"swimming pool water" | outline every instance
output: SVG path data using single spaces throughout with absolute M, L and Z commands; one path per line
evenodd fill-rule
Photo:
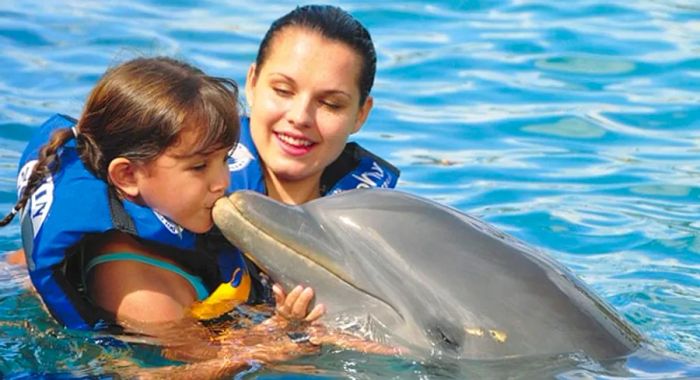
M 581 0 L 559 2 L 540 0 L 353 1 L 331 2 L 344 7 L 363 22 L 371 32 L 379 52 L 374 111 L 356 140 L 402 168 L 400 187 L 479 216 L 519 238 L 549 252 L 566 265 L 648 337 L 653 348 L 679 360 L 675 364 L 641 365 L 630 376 L 692 376 L 700 359 L 700 53 L 700 3 L 693 0 L 621 1 Z M 78 117 L 87 92 L 108 66 L 135 56 L 162 54 L 183 58 L 212 74 L 230 77 L 241 83 L 269 22 L 293 8 L 297 2 L 207 1 L 120 1 L 108 2 L 19 0 L 0 3 L 0 210 L 9 210 L 16 199 L 15 184 L 18 157 L 37 125 L 57 111 Z M 0 372 L 11 378 L 43 373 L 92 374 L 113 360 L 136 357 L 127 347 L 105 348 L 94 336 L 62 330 L 47 316 L 34 296 L 25 289 L 26 273 L 4 264 L 0 272 Z M 304 361 L 325 369 L 328 377 L 450 377 L 449 371 L 429 371 L 415 363 L 342 352 L 330 352 Z M 18 225 L 0 229 L 0 253 L 20 247 Z M 561 372 L 561 378 L 596 377 L 596 366 L 583 360 L 572 370 Z M 486 377 L 494 363 L 482 364 L 463 373 L 475 378 Z M 509 376 L 528 375 L 529 363 L 509 363 Z M 260 368 L 243 375 L 253 377 L 266 371 Z

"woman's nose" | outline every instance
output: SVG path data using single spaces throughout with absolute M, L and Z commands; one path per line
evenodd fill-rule
M 311 125 L 313 119 L 312 114 L 313 110 L 313 106 L 312 102 L 310 98 L 302 95 L 299 95 L 295 97 L 290 108 L 287 113 L 287 120 L 292 124 L 298 127 L 307 127 Z

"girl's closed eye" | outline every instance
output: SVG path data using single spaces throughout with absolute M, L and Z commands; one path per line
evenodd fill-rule
M 228 167 L 229 161 L 232 157 L 229 153 L 229 149 L 225 149 L 209 154 L 205 157 L 203 161 L 199 161 L 194 163 L 190 168 L 191 170 L 196 171 L 203 171 L 210 167 L 218 167 L 218 165 L 223 165 L 224 167 Z
M 202 171 L 207 168 L 207 163 L 204 161 L 200 162 L 199 162 L 191 166 L 190 165 L 190 170 L 197 171 Z

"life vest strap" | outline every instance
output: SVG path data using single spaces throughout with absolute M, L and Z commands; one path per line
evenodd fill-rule
M 110 186 L 108 189 L 109 207 L 112 221 L 115 227 L 120 231 L 134 235 L 138 235 L 133 219 L 127 213 L 121 201 L 118 197 L 115 190 Z

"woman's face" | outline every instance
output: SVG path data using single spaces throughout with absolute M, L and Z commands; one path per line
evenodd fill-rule
M 360 91 L 358 81 L 362 63 L 361 57 L 350 47 L 341 42 L 326 39 L 316 32 L 297 27 L 288 27 L 278 32 L 271 42 L 267 58 L 258 69 L 253 65 L 249 70 L 246 83 L 246 95 L 250 107 L 251 129 L 252 137 L 264 163 L 267 182 L 280 183 L 314 183 L 319 186 L 321 173 L 342 151 L 350 134 L 357 132 L 365 121 L 372 106 L 372 100 L 369 96 L 363 105 L 359 104 Z

